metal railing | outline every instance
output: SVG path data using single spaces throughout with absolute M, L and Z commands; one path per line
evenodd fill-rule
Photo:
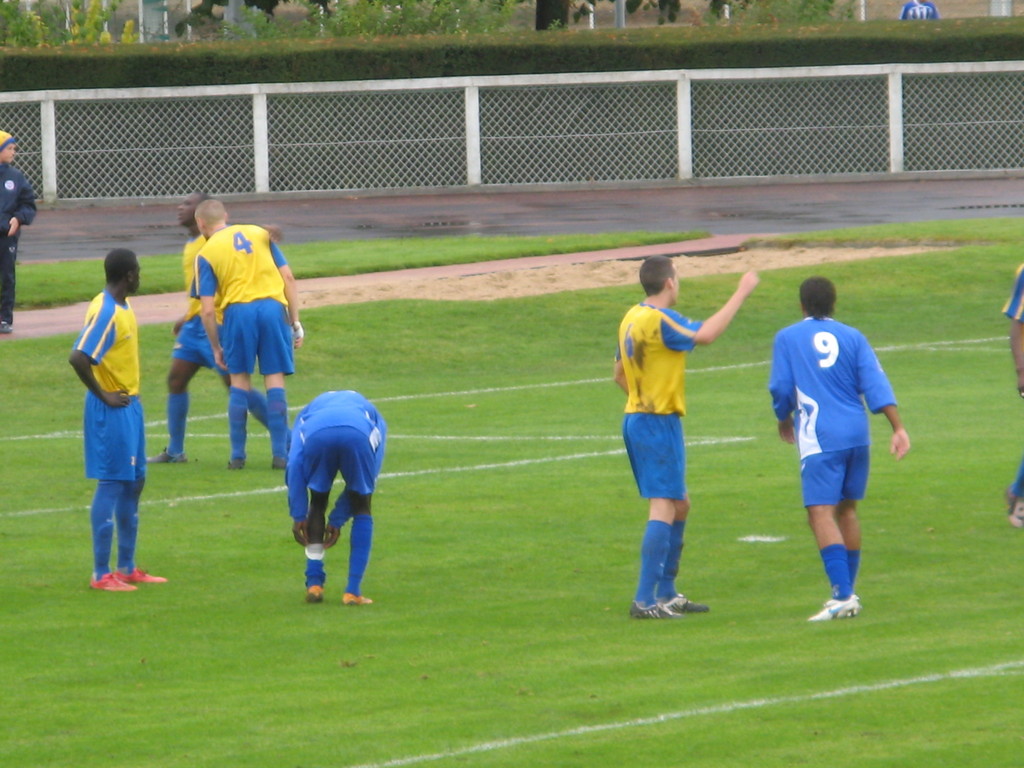
M 0 108 L 0 125 L 20 138 L 18 164 L 48 201 L 179 197 L 198 188 L 220 195 L 442 189 L 462 187 L 682 181 L 688 180 L 1024 170 L 1024 105 L 1017 96 L 1024 85 L 1024 61 L 966 64 L 880 65 L 820 68 L 632 72 L 354 82 L 6 93 Z

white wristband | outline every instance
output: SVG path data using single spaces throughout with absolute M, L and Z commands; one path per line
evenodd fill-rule
M 302 325 L 300 321 L 295 321 L 292 326 L 293 333 L 293 337 L 296 341 L 304 338 L 304 330 Z

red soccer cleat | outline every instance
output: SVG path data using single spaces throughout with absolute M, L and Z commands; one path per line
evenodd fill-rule
M 105 591 L 136 591 L 136 587 L 119 579 L 114 573 L 108 573 L 98 579 L 94 579 L 90 581 L 90 588 Z
M 115 572 L 115 577 L 123 583 L 130 585 L 141 583 L 167 583 L 167 578 L 152 575 L 136 567 L 131 573 L 127 574 L 119 572 Z

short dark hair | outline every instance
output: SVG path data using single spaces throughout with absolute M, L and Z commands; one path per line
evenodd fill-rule
M 671 257 L 663 255 L 655 255 L 646 258 L 642 263 L 639 273 L 640 282 L 647 296 L 654 295 L 661 292 L 665 285 L 666 280 L 675 276 L 675 269 Z
M 104 264 L 107 283 L 116 283 L 123 279 L 127 274 L 139 268 L 137 257 L 135 253 L 128 249 L 118 248 L 110 251 L 105 258 Z
M 825 277 L 811 277 L 804 281 L 800 288 L 800 300 L 802 308 L 808 316 L 819 319 L 833 316 L 836 300 L 836 290 L 834 284 Z

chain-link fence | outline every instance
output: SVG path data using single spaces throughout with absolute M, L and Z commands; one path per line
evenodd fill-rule
M 193 88 L 8 93 L 0 107 L 0 127 L 19 137 L 18 163 L 47 200 L 174 198 L 199 188 L 220 195 L 326 191 L 355 192 L 522 185 L 883 174 L 944 171 L 1024 171 L 1024 106 L 1017 97 L 1024 85 L 1024 62 L 747 70 L 674 71 Z

